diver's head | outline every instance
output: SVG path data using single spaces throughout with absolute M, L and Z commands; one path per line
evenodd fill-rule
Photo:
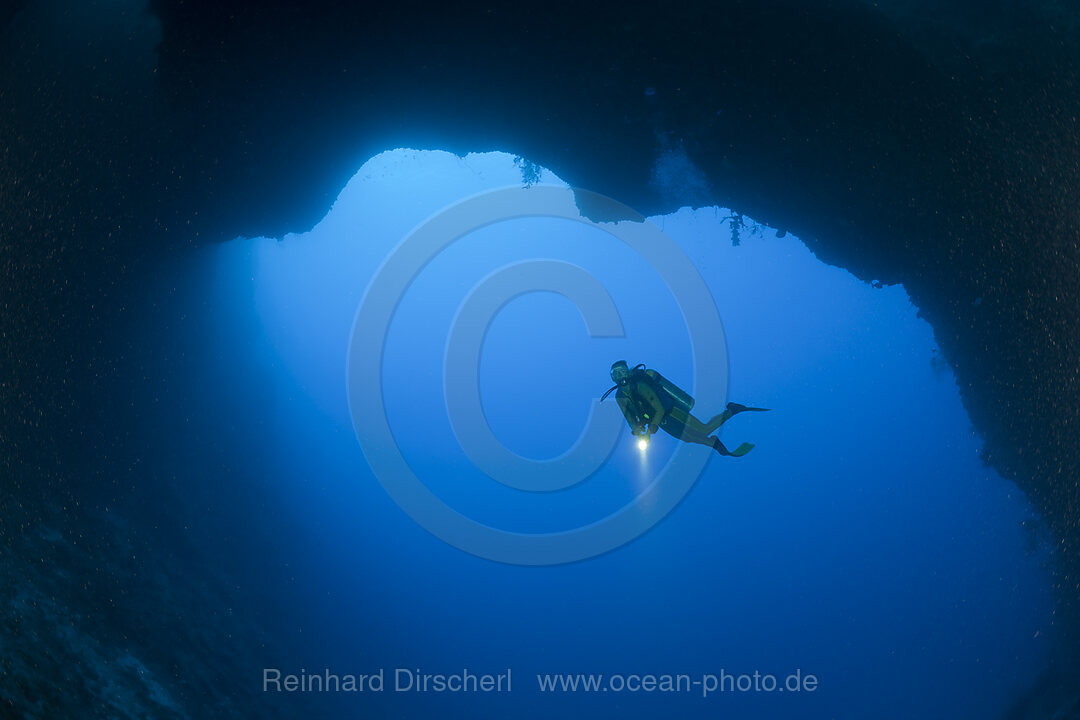
M 626 361 L 620 360 L 612 364 L 610 372 L 611 379 L 619 386 L 624 386 L 628 383 L 630 376 L 630 371 Z

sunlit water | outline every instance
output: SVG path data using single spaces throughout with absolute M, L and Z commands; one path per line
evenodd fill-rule
M 375 477 L 355 436 L 347 394 L 347 351 L 356 310 L 380 264 L 412 229 L 447 206 L 489 189 L 522 184 L 522 173 L 508 154 L 453 155 L 402 150 L 382 154 L 362 166 L 325 219 L 308 234 L 236 241 L 201 252 L 192 272 L 199 295 L 179 299 L 207 320 L 191 351 L 206 359 L 192 385 L 203 395 L 205 430 L 221 438 L 213 470 L 193 480 L 228 496 L 233 466 L 258 479 L 259 500 L 236 514 L 234 535 L 266 538 L 262 546 L 221 548 L 258 605 L 249 610 L 279 642 L 244 681 L 260 683 L 264 666 L 287 672 L 388 673 L 386 691 L 282 699 L 360 717 L 544 717 L 587 714 L 830 718 L 993 717 L 1035 678 L 1048 650 L 1050 606 L 1045 553 L 1021 523 L 1033 515 L 1020 493 L 980 462 L 979 445 L 949 370 L 937 358 L 933 334 L 900 287 L 876 289 L 816 260 L 797 238 L 750 225 L 733 247 L 725 209 L 685 209 L 653 220 L 693 261 L 716 301 L 728 343 L 729 399 L 774 410 L 736 416 L 720 435 L 729 448 L 748 440 L 757 448 L 743 459 L 713 457 L 691 492 L 650 532 L 607 554 L 567 565 L 524 567 L 474 557 L 431 535 L 393 502 Z M 660 433 L 643 456 L 626 430 L 605 464 L 585 482 L 557 493 L 529 493 L 497 484 L 474 467 L 453 433 L 443 389 L 446 342 L 456 311 L 473 286 L 499 267 L 528 258 L 558 259 L 585 269 L 605 286 L 620 311 L 625 337 L 591 338 L 576 306 L 556 293 L 537 292 L 514 299 L 493 319 L 478 369 L 485 416 L 498 440 L 521 456 L 551 459 L 574 445 L 593 403 L 610 385 L 607 368 L 616 358 L 645 363 L 692 391 L 692 341 L 671 291 L 648 263 L 603 229 L 551 217 L 503 222 L 467 235 L 430 261 L 402 299 L 388 335 L 383 365 L 386 413 L 400 451 L 428 488 L 459 513 L 488 525 L 528 533 L 568 530 L 594 521 L 632 501 L 670 457 L 676 441 Z M 655 692 L 539 693 L 537 673 L 685 674 L 694 679 L 722 673 L 814 674 L 818 686 L 811 692 Z M 391 679 L 397 667 L 436 672 L 514 673 L 511 693 L 394 693 Z M 706 418 L 723 408 L 697 407 Z M 545 170 L 540 183 L 561 183 Z

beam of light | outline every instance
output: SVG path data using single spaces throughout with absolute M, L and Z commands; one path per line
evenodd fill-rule
M 650 443 L 650 438 L 646 436 L 639 436 L 636 443 L 638 450 L 638 469 L 637 476 L 635 480 L 636 488 L 636 492 L 642 493 L 655 478 L 655 473 L 649 471 L 650 461 L 648 450 Z

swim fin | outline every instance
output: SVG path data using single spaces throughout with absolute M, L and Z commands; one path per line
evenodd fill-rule
M 755 445 L 751 443 L 742 443 L 733 451 L 729 451 L 718 438 L 713 438 L 713 448 L 722 455 L 726 456 L 741 457 L 745 455 L 753 449 Z
M 726 405 L 728 412 L 732 415 L 745 411 L 769 411 L 772 409 L 766 408 L 762 408 L 748 407 L 738 403 L 730 402 Z
M 755 446 L 754 444 L 744 442 L 738 446 L 735 450 L 730 453 L 732 457 L 741 457 L 745 455 L 751 451 Z

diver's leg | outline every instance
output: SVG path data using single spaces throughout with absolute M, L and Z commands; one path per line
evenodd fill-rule
M 724 412 L 710 419 L 708 423 L 703 424 L 704 429 L 709 433 L 713 432 L 731 418 L 736 413 L 726 410 Z
M 675 438 L 687 442 L 708 445 L 712 445 L 712 440 L 707 437 L 708 433 L 701 432 L 700 423 L 683 411 L 674 408 L 662 420 L 659 427 Z
M 660 426 L 669 434 L 682 441 L 710 446 L 714 446 L 714 438 L 709 437 L 709 433 L 704 431 L 701 423 L 691 416 L 681 411 L 675 410 L 666 416 Z
M 664 430 L 681 441 L 705 445 L 711 447 L 721 454 L 726 456 L 741 457 L 753 449 L 754 445 L 749 443 L 742 443 L 733 451 L 729 451 L 717 437 L 710 437 L 709 432 L 704 432 L 697 427 L 693 427 L 691 422 L 680 422 L 674 412 L 664 419 L 660 426 Z M 695 420 L 690 416 L 686 417 L 700 427 L 701 423 Z
M 710 428 L 692 415 L 679 408 L 673 408 L 669 413 L 668 417 L 678 422 L 684 430 L 703 436 L 708 436 L 716 428 Z M 710 443 L 701 443 L 705 445 Z
M 699 431 L 690 427 L 685 426 L 680 434 L 676 435 L 681 441 L 715 447 L 714 438 L 708 436 L 708 434 Z
M 729 451 L 723 443 L 718 438 L 696 430 L 691 428 L 687 427 L 679 438 L 685 442 L 688 442 L 710 446 L 722 455 L 736 457 L 740 457 L 751 451 L 755 446 L 750 443 L 742 443 L 734 451 Z

